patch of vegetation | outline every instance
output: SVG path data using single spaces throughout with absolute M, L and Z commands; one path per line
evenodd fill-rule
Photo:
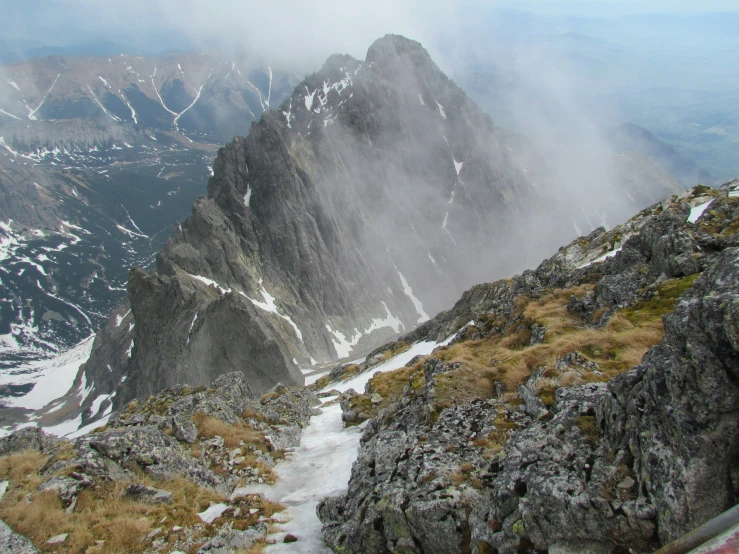
M 257 461 L 261 453 L 268 453 L 275 459 L 280 459 L 284 457 L 284 451 L 275 450 L 267 439 L 265 433 L 244 422 L 237 422 L 231 425 L 219 419 L 199 412 L 194 415 L 192 419 L 197 426 L 199 439 L 204 440 L 212 439 L 218 436 L 223 438 L 225 448 L 232 449 L 247 446 L 255 446 L 257 451 L 247 448 L 242 452 L 243 460 L 240 465 L 255 467 L 259 470 L 259 476 L 270 482 L 274 482 L 276 477 L 272 469 Z M 196 443 L 191 448 L 190 452 L 193 457 L 200 458 L 200 445 Z M 223 474 L 223 469 L 216 465 L 209 468 L 216 473 Z
M 411 345 L 404 341 L 398 341 L 393 343 L 391 347 L 381 354 L 380 359 L 382 361 L 386 361 L 410 349 Z
M 543 386 L 538 387 L 538 395 L 545 407 L 549 408 L 553 407 L 556 403 L 556 393 L 557 387 L 551 384 Z
M 485 370 L 478 370 L 465 366 L 441 374 L 435 376 L 434 401 L 434 411 L 438 414 L 447 408 L 457 405 L 466 404 L 479 399 L 487 399 L 493 397 L 495 374 L 489 367 Z
M 575 424 L 590 447 L 594 450 L 597 448 L 600 442 L 600 429 L 594 416 L 580 416 L 575 419 Z
M 357 364 L 353 364 L 346 368 L 341 376 L 341 381 L 346 381 L 358 375 L 360 371 L 360 366 Z
M 729 197 L 722 200 L 718 208 L 713 207 L 717 204 L 712 204 L 710 208 L 705 212 L 698 223 L 699 228 L 704 232 L 720 237 L 734 236 L 739 230 L 739 218 L 734 215 L 739 207 L 739 198 L 735 197 Z
M 371 390 L 381 396 L 382 400 L 378 403 L 373 404 L 368 396 L 361 394 L 350 401 L 350 408 L 357 413 L 364 412 L 371 418 L 375 417 L 379 412 L 401 397 L 403 391 L 407 385 L 411 385 L 411 391 L 419 391 L 425 384 L 423 369 L 424 358 L 410 367 L 405 367 L 392 371 L 379 373 L 370 380 Z M 356 425 L 362 422 L 348 423 L 347 426 Z
M 492 422 L 495 428 L 486 437 L 477 439 L 474 443 L 477 447 L 483 448 L 483 457 L 487 459 L 491 459 L 501 451 L 502 451 L 511 433 L 520 427 L 517 423 L 509 419 L 505 410 L 501 410 L 497 412 L 496 417 Z
M 260 399 L 260 404 L 265 404 L 272 400 L 273 400 L 279 397 L 278 393 L 274 391 L 270 391 L 262 396 Z
M 715 196 L 713 197 L 719 196 L 720 193 L 717 190 L 705 185 L 699 184 L 693 188 L 691 196 L 693 198 L 697 198 L 703 196 Z
M 492 396 L 495 383 L 502 385 L 504 392 L 515 394 L 534 371 L 546 369 L 547 383 L 540 383 L 539 394 L 546 406 L 554 405 L 556 388 L 589 382 L 607 381 L 619 373 L 638 365 L 646 352 L 661 341 L 664 335 L 662 316 L 673 311 L 678 297 L 690 287 L 698 275 L 666 281 L 655 286 L 651 297 L 618 312 L 601 328 L 584 327 L 578 319 L 566 310 L 570 296 L 583 296 L 594 288 L 588 284 L 568 289 L 557 289 L 536 299 L 521 296 L 515 301 L 516 311 L 509 318 L 508 328 L 502 336 L 497 334 L 484 339 L 459 342 L 434 355 L 449 363 L 459 362 L 465 367 L 437 377 L 437 411 L 452 405 Z M 596 362 L 600 366 L 598 371 L 572 368 L 562 372 L 555 370 L 557 360 L 575 351 L 581 351 L 588 361 Z M 533 321 L 547 327 L 547 343 L 530 346 L 527 337 L 527 331 Z
M 156 527 L 163 531 L 155 537 L 166 544 L 175 542 L 180 538 L 174 527 L 192 527 L 203 523 L 196 514 L 208 508 L 211 503 L 227 501 L 221 495 L 183 479 L 159 481 L 153 479 L 141 470 L 135 468 L 135 482 L 173 492 L 173 503 L 150 505 L 123 498 L 122 494 L 129 482 L 100 483 L 79 493 L 74 512 L 68 513 L 55 491 L 37 491 L 38 487 L 51 476 L 40 477 L 39 472 L 49 457 L 37 451 L 28 451 L 0 457 L 0 479 L 10 480 L 10 484 L 0 504 L 0 516 L 13 530 L 26 536 L 43 552 L 59 551 L 59 546 L 47 544 L 48 539 L 58 534 L 69 533 L 62 547 L 65 552 L 96 554 L 138 553 L 151 548 L 151 540 L 145 536 Z M 203 525 L 201 535 L 204 541 L 215 528 L 227 523 L 238 529 L 244 529 L 257 524 L 261 516 L 268 518 L 285 508 L 256 494 L 230 502 L 233 507 L 211 525 Z M 165 546 L 166 552 L 172 548 Z
M 688 290 L 699 276 L 699 274 L 695 274 L 687 277 L 665 281 L 656 285 L 654 289 L 652 297 L 648 300 L 639 301 L 629 308 L 624 309 L 619 312 L 620 315 L 634 325 L 641 325 L 650 323 L 666 314 L 670 313 L 674 310 L 677 298 Z

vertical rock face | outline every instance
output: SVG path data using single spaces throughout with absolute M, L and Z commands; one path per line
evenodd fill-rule
M 157 275 L 133 270 L 128 290 L 136 328 L 128 378 L 116 402 L 126 401 L 180 382 L 203 385 L 224 371 L 241 370 L 253 376 L 256 393 L 279 381 L 294 383 L 303 381 L 297 365 L 346 357 L 382 343 L 402 330 L 408 331 L 452 302 L 465 287 L 539 258 L 538 251 L 554 248 L 568 231 L 552 225 L 550 233 L 535 232 L 534 227 L 552 216 L 551 199 L 537 190 L 524 141 L 501 130 L 442 73 L 419 43 L 388 35 L 371 45 L 364 63 L 347 56 L 332 55 L 319 72 L 308 77 L 277 110 L 266 112 L 245 139 L 239 137 L 219 151 L 207 196 L 196 201 L 191 217 L 179 226 L 157 258 Z M 522 221 L 536 221 L 527 228 Z
M 647 354 L 640 366 L 610 383 L 609 390 L 598 410 L 598 417 L 607 431 L 607 448 L 620 457 L 628 454 L 634 457 L 634 470 L 642 487 L 641 494 L 650 499 L 656 510 L 656 521 L 660 542 L 668 543 L 736 504 L 739 499 L 739 386 L 739 248 L 728 248 L 679 302 L 673 315 L 665 318 L 666 340 Z

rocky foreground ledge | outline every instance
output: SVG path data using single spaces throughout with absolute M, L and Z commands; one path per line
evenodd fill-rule
M 125 409 L 113 415 L 106 426 L 73 441 L 57 439 L 36 428 L 26 428 L 0 440 L 0 490 L 4 490 L 0 503 L 0 517 L 7 525 L 0 525 L 0 549 L 4 552 L 204 552 L 223 553 L 258 547 L 266 536 L 274 515 L 283 508 L 257 494 L 229 499 L 234 488 L 251 483 L 271 482 L 274 478 L 271 469 L 287 450 L 298 445 L 301 433 L 319 403 L 310 391 L 278 385 L 259 399 L 252 396 L 242 373 L 221 375 L 209 388 L 174 387 L 148 399 L 130 403 Z
M 334 551 L 345 553 L 587 553 L 652 552 L 736 504 L 739 499 L 739 206 L 739 180 L 716 190 L 700 186 L 646 210 L 610 232 L 600 229 L 576 241 L 536 269 L 515 278 L 475 287 L 451 310 L 369 357 L 372 361 L 419 340 L 437 340 L 461 327 L 451 343 L 393 373 L 376 374 L 362 394 L 347 392 L 341 398 L 345 422 L 352 425 L 368 419 L 347 494 L 325 500 L 317 507 L 325 539 Z M 372 368 L 352 365 L 333 372 L 335 378 Z

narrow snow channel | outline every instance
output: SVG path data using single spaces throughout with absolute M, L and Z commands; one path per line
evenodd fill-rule
M 325 405 L 338 397 L 325 398 L 320 414 L 312 417 L 310 423 L 303 432 L 299 446 L 274 468 L 279 480 L 273 485 L 252 485 L 236 489 L 231 498 L 262 492 L 268 499 L 287 505 L 285 523 L 275 525 L 276 533 L 267 538 L 276 544 L 267 547 L 266 552 L 279 554 L 283 553 L 330 554 L 331 550 L 324 544 L 321 533 L 321 523 L 316 514 L 316 506 L 324 498 L 346 493 L 352 466 L 359 452 L 359 444 L 364 426 L 344 428 L 339 404 Z M 328 385 L 324 391 L 333 390 L 344 392 L 350 389 L 363 392 L 366 384 L 374 374 L 399 369 L 417 355 L 428 355 L 438 346 L 448 343 L 453 336 L 443 342 L 422 342 L 414 344 L 410 349 L 371 369 L 345 382 Z M 297 536 L 298 541 L 294 543 L 283 543 L 284 538 L 287 533 Z

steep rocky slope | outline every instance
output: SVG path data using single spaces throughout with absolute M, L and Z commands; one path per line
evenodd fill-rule
M 0 439 L 0 478 L 4 484 L 0 504 L 0 541 L 29 548 L 28 552 L 37 552 L 21 536 L 10 534 L 7 526 L 27 536 L 43 552 L 229 552 L 252 547 L 266 536 L 273 514 L 283 508 L 255 494 L 229 498 L 234 489 L 245 484 L 269 482 L 275 479 L 271 469 L 287 450 L 298 445 L 301 432 L 319 402 L 311 392 L 279 386 L 260 398 L 254 395 L 240 372 L 222 376 L 206 389 L 178 386 L 127 407 L 113 416 L 107 425 L 74 440 L 61 440 L 30 427 Z
M 622 217 L 637 202 L 645 205 L 676 187 L 669 179 L 649 179 L 634 169 L 634 159 L 619 162 L 625 188 L 607 193 L 596 188 L 584 188 L 576 208 L 571 198 L 560 198 L 524 139 L 501 130 L 438 69 L 419 43 L 389 35 L 372 45 L 364 62 L 345 56 L 332 56 L 318 73 L 309 76 L 277 110 L 267 111 L 246 138 L 237 138 L 218 153 L 207 197 L 197 200 L 190 218 L 181 224 L 157 258 L 157 274 L 133 270 L 128 288 L 135 325 L 128 377 L 116 395 L 115 403 L 150 394 L 179 381 L 201 384 L 226 371 L 241 370 L 253 375 L 254 387 L 265 389 L 277 381 L 301 383 L 298 367 L 361 353 L 428 319 L 472 283 L 527 265 L 591 220 Z M 107 364 L 97 363 L 86 366 L 87 383 L 91 383 Z
M 611 231 L 599 230 L 570 244 L 537 268 L 511 279 L 475 286 L 452 309 L 370 355 L 362 365 L 338 368 L 319 385 L 343 375 L 372 370 L 386 353 L 398 352 L 419 340 L 442 340 L 456 331 L 451 343 L 393 373 L 375 375 L 361 395 L 350 391 L 341 397 L 346 424 L 356 424 L 370 417 L 346 495 L 327 499 L 318 508 L 326 540 L 335 552 L 620 552 L 648 552 L 677 538 L 737 503 L 739 461 L 739 345 L 737 341 L 739 294 L 739 180 L 717 190 L 699 186 L 681 196 L 673 196 Z
M 187 215 L 197 197 L 205 192 L 218 146 L 238 133 L 246 132 L 250 123 L 291 93 L 294 80 L 288 73 L 247 58 L 226 58 L 205 54 L 179 53 L 165 56 L 65 57 L 41 58 L 1 67 L 0 98 L 0 375 L 0 393 L 7 404 L 39 409 L 34 400 L 22 398 L 62 352 L 76 347 L 90 352 L 84 341 L 99 328 L 126 296 L 125 286 L 130 266 L 149 267 L 169 236 L 174 223 Z M 110 357 L 102 367 L 127 365 Z M 128 352 L 130 340 L 121 349 Z

